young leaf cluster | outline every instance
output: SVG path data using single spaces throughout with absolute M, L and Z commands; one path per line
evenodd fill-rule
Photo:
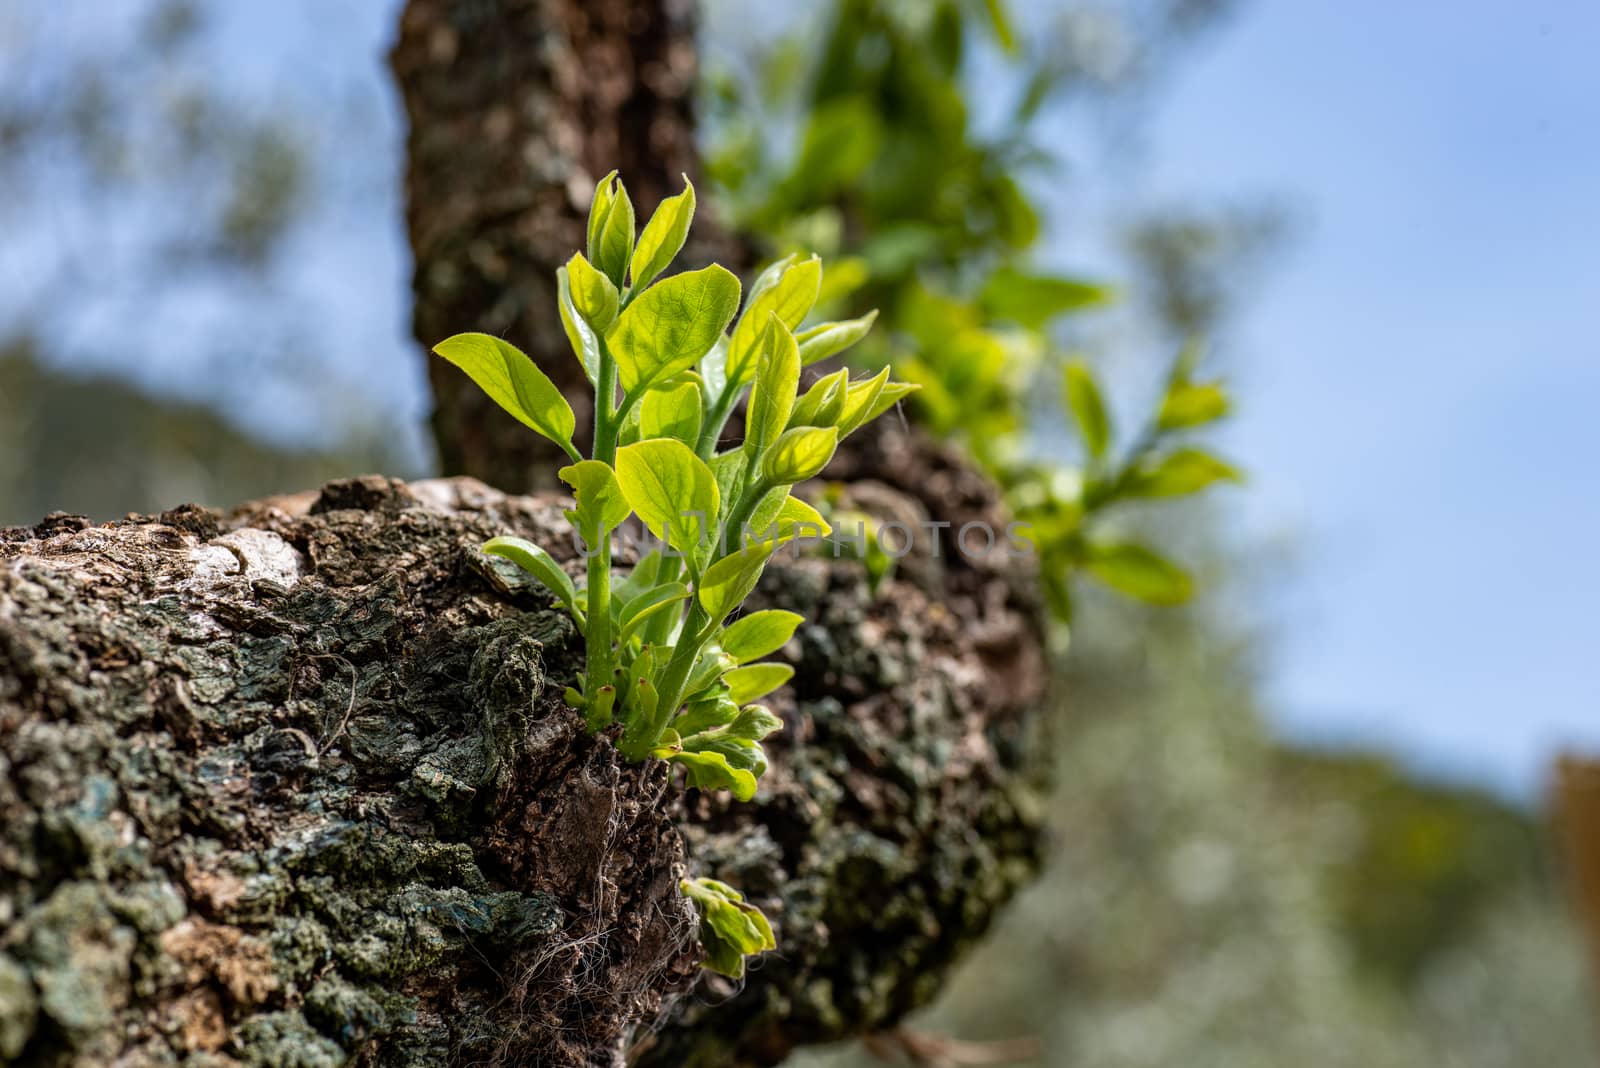
M 529 358 L 501 338 L 461 334 L 435 346 L 515 418 L 561 447 L 573 461 L 557 473 L 572 489 L 575 505 L 567 514 L 585 549 L 586 576 L 576 582 L 544 548 L 517 537 L 494 538 L 483 551 L 511 560 L 548 587 L 576 620 L 586 639 L 585 670 L 567 696 L 594 732 L 620 724 L 619 750 L 629 759 L 661 758 L 683 767 L 688 785 L 750 799 L 768 763 L 760 742 L 782 724 L 759 700 L 789 680 L 792 667 L 758 661 L 784 646 L 803 619 L 795 613 L 773 610 L 739 614 L 772 554 L 795 539 L 831 533 L 821 514 L 791 491 L 827 466 L 839 442 L 917 387 L 890 381 L 888 370 L 856 381 L 844 369 L 819 378 L 801 393 L 802 368 L 842 352 L 865 336 L 876 316 L 804 326 L 823 284 L 820 260 L 790 256 L 767 268 L 744 295 L 735 276 L 718 265 L 662 276 L 686 241 L 695 206 L 693 185 L 662 203 L 636 237 L 634 210 L 626 189 L 612 173 L 594 191 L 585 248 L 557 272 L 558 313 L 572 349 L 596 391 L 594 435 L 588 457 L 574 444 L 575 418 L 569 403 Z M 736 935 L 730 917 L 754 912 L 726 887 L 703 880 L 690 892 L 719 941 L 707 944 L 712 968 L 742 972 L 742 954 L 771 946 L 771 932 L 760 919 L 759 935 Z M 661 544 L 620 577 L 612 573 L 611 534 L 634 516 Z M 744 440 L 721 449 L 724 428 L 740 402 L 747 400 Z
M 1091 520 L 1107 515 L 1117 505 L 1197 494 L 1221 482 L 1243 481 L 1239 470 L 1209 452 L 1185 441 L 1188 431 L 1210 425 L 1228 415 L 1230 400 L 1221 382 L 1195 380 L 1198 349 L 1191 346 L 1182 351 L 1168 373 L 1160 401 L 1147 426 L 1131 442 L 1118 460 L 1113 453 L 1113 424 L 1100 386 L 1088 367 L 1078 360 L 1065 365 L 1063 399 L 1083 442 L 1087 459 L 1078 489 L 1075 512 L 1044 526 L 1045 534 L 1054 537 L 1062 554 L 1106 585 L 1127 595 L 1156 604 L 1177 604 L 1190 599 L 1194 581 L 1183 568 L 1147 545 L 1102 533 Z

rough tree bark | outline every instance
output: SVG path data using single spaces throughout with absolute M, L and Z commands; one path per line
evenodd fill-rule
M 755 804 L 683 792 L 660 765 L 623 766 L 606 738 L 588 738 L 558 698 L 580 659 L 571 628 L 543 592 L 475 550 L 490 535 L 520 532 L 559 552 L 570 541 L 558 502 L 505 495 L 469 478 L 408 485 L 373 477 L 219 514 L 191 508 L 99 527 L 62 515 L 0 535 L 0 1060 L 27 1065 L 649 1064 L 777 1064 L 795 1045 L 881 1029 L 932 995 L 946 966 L 1029 874 L 1038 850 L 1024 739 L 1043 675 L 1028 576 L 1012 559 L 957 555 L 954 534 L 969 519 L 1003 524 L 992 488 L 945 451 L 893 426 L 870 433 L 829 472 L 863 510 L 909 523 L 944 521 L 876 592 L 857 561 L 811 558 L 775 563 L 757 595 L 809 617 L 785 652 L 799 673 L 774 704 L 787 721 Z M 427 342 L 467 328 L 504 332 L 584 396 L 553 315 L 552 270 L 581 239 L 581 211 L 595 175 L 618 165 L 646 212 L 693 165 L 691 12 L 684 0 L 411 0 L 394 60 L 412 117 L 408 217 L 417 258 L 417 334 Z M 674 889 L 685 868 L 737 883 L 774 919 L 781 945 L 737 991 L 699 976 L 693 916 Z M 534 442 L 440 363 L 433 370 L 444 465 L 519 490 L 552 468 Z
M 64 515 L 0 534 L 0 1058 L 22 1065 L 618 1064 L 628 1052 L 671 1063 L 775 1063 L 796 1043 L 883 1025 L 927 995 L 940 969 L 1029 871 L 1037 838 L 1017 765 L 1037 667 L 1010 560 L 944 566 L 925 551 L 875 594 L 858 562 L 811 558 L 775 563 L 761 595 L 811 615 L 786 652 L 799 674 L 778 706 L 789 724 L 757 803 L 733 806 L 671 786 L 664 765 L 623 766 L 608 739 L 588 737 L 558 697 L 580 660 L 572 629 L 543 591 L 475 550 L 485 537 L 514 530 L 558 551 L 571 541 L 556 501 L 505 496 L 471 479 L 405 484 L 374 477 L 244 507 L 226 518 L 194 507 L 99 527 Z M 697 980 L 694 917 L 676 893 L 688 839 L 690 868 L 740 882 L 774 919 L 783 947 L 729 1004 L 672 1017 L 673 999 Z M 919 480 L 945 498 L 992 510 L 984 485 L 955 467 L 922 467 Z M 921 503 L 889 486 L 858 486 L 862 504 L 914 516 Z

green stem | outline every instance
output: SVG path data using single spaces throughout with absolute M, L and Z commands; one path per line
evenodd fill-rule
M 643 760 L 658 743 L 674 714 L 687 695 L 684 691 L 695 662 L 715 625 L 696 598 L 693 603 L 677 644 L 659 683 L 657 705 L 648 719 L 638 724 L 639 729 L 624 736 L 620 748 L 624 758 L 633 761 Z
M 614 467 L 617 436 L 620 419 L 615 407 L 615 397 L 617 386 L 617 371 L 615 362 L 604 339 L 599 337 L 600 364 L 596 389 L 596 405 L 592 453 L 593 458 Z
M 588 596 L 586 668 L 586 695 L 591 703 L 587 723 L 590 731 L 597 731 L 609 725 L 612 717 L 608 714 L 600 717 L 595 701 L 601 687 L 610 684 L 612 672 L 611 623 L 609 608 L 611 568 L 609 538 L 602 540 L 602 545 L 594 548 L 588 562 Z
M 585 690 L 590 702 L 589 729 L 599 730 L 610 724 L 611 715 L 597 715 L 595 701 L 600 688 L 611 683 L 613 657 L 610 612 L 611 549 L 609 537 L 602 537 L 599 545 L 591 546 L 588 564 Z M 614 409 L 616 386 L 616 364 L 605 343 L 601 338 L 594 424 L 593 457 L 613 467 L 615 462 L 618 417 Z
M 723 557 L 738 551 L 743 547 L 742 540 L 743 531 L 755 509 L 763 497 L 775 487 L 765 479 L 758 477 L 755 482 L 742 491 L 728 522 L 723 531 L 723 538 L 720 552 Z
M 737 390 L 726 388 L 709 411 L 696 446 L 696 453 L 703 460 L 709 462 L 732 410 Z

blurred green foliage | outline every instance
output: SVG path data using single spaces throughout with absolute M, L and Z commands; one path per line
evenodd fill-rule
M 1223 385 L 1201 373 L 1198 346 L 1188 346 L 1170 363 L 1163 392 L 1142 428 L 1118 435 L 1103 389 L 1088 365 L 1059 351 L 1051 330 L 1063 317 L 1103 307 L 1115 294 L 1100 282 L 1048 273 L 1035 265 L 1042 215 L 1021 178 L 1060 164 L 1043 149 L 1037 119 L 1053 99 L 1080 86 L 1061 48 L 1024 47 L 1001 0 L 910 4 L 871 0 L 840 0 L 829 9 L 810 67 L 799 62 L 798 43 L 777 46 L 763 85 L 752 91 L 730 76 L 715 81 L 713 127 L 719 132 L 706 167 L 723 188 L 741 229 L 768 237 L 774 256 L 814 245 L 837 257 L 836 282 L 825 295 L 841 314 L 881 309 L 880 330 L 861 350 L 864 362 L 888 363 L 922 389 L 913 402 L 920 422 L 935 434 L 956 439 L 1003 485 L 1014 518 L 1025 524 L 1039 556 L 1042 587 L 1058 618 L 1071 618 L 1071 577 L 1082 570 L 1127 595 L 1162 604 L 1182 603 L 1194 589 L 1187 571 L 1137 539 L 1123 518 L 1128 504 L 1188 495 L 1240 477 L 1237 469 L 1197 446 L 1193 437 L 1229 410 Z M 969 111 L 970 59 L 980 38 L 1011 66 L 1007 76 L 1022 87 L 989 134 L 980 133 Z M 1054 375 L 1083 445 L 1074 463 L 1034 441 L 1034 393 Z M 767 137 L 785 110 L 794 110 L 795 146 L 786 152 Z
M 1041 116 L 1122 76 L 1145 81 L 1180 39 L 1220 20 L 1228 6 L 1175 2 L 1061 7 L 1073 43 L 1013 27 L 1002 3 L 834 0 L 814 38 L 802 28 L 765 49 L 746 73 L 713 75 L 711 175 L 726 188 L 740 225 L 768 235 L 772 255 L 809 244 L 852 266 L 830 296 L 837 314 L 883 309 L 869 357 L 922 384 L 916 419 L 931 431 L 960 440 L 1004 484 L 1011 509 L 1038 529 L 1048 594 L 1062 615 L 1084 600 L 1094 623 L 1077 631 L 1059 683 L 1067 705 L 1048 728 L 1060 785 L 1049 805 L 1057 847 L 1047 870 L 918 1025 L 974 1039 L 1040 1038 L 1039 1063 L 1068 1066 L 1448 1065 L 1488 1068 L 1580 1062 L 1589 1048 L 1582 958 L 1543 867 L 1539 830 L 1524 810 L 1476 791 L 1427 782 L 1375 755 L 1298 749 L 1274 742 L 1264 721 L 1258 679 L 1263 637 L 1245 628 L 1229 593 L 1262 562 L 1224 551 L 1214 511 L 1192 500 L 1175 512 L 1132 507 L 1194 494 L 1239 474 L 1195 440 L 1229 412 L 1229 395 L 1190 338 L 1215 332 L 1284 231 L 1270 203 L 1231 204 L 1219 212 L 1157 206 L 1127 227 L 1125 248 L 1135 272 L 1125 290 L 1040 269 L 1045 211 L 1029 191 L 1060 162 Z M 1164 366 L 1143 419 L 1124 427 L 1128 411 L 1063 340 L 1083 317 L 1128 297 L 1179 354 Z M 1149 548 L 1181 549 L 1216 595 L 1187 604 L 1191 575 Z M 1120 592 L 1170 607 L 1148 608 L 1068 583 L 1082 569 Z M 878 1064 L 856 1047 L 801 1064 Z M 1080 31 L 1115 11 L 1128 14 L 1127 33 Z M 1076 448 L 1063 455 L 1059 425 L 1073 426 Z

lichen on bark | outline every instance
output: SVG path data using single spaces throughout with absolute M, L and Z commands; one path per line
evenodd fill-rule
M 606 739 L 587 736 L 549 683 L 575 664 L 572 628 L 541 594 L 475 551 L 482 539 L 509 528 L 556 543 L 564 527 L 554 504 L 501 497 L 471 482 L 404 484 L 367 478 L 226 520 L 192 508 L 100 528 L 64 516 L 6 535 L 0 557 L 0 985 L 15 992 L 0 1011 L 1 1054 L 17 1063 L 340 1065 L 359 1055 L 376 1064 L 604 1063 L 695 974 L 694 916 L 677 894 L 683 847 L 664 810 L 665 768 L 623 765 Z
M 570 560 L 575 553 L 559 499 L 506 496 L 468 478 L 406 484 L 371 476 L 220 515 L 192 507 L 100 527 L 62 515 L 0 536 L 0 1055 L 22 1064 L 194 1065 L 776 1063 L 794 1046 L 886 1026 L 931 995 L 944 968 L 1026 876 L 1037 854 L 1023 740 L 1041 676 L 1024 573 L 1004 557 L 959 557 L 947 529 L 904 560 L 896 578 L 873 592 L 860 562 L 827 556 L 775 561 L 757 596 L 809 616 L 783 655 L 799 672 L 777 703 L 788 724 L 754 805 L 680 790 L 660 762 L 625 765 L 606 736 L 589 736 L 558 696 L 582 662 L 573 629 L 542 588 L 477 548 L 487 537 L 515 532 Z M 863 508 L 999 521 L 992 490 L 946 453 L 889 430 L 838 461 L 837 475 L 883 474 L 847 488 Z M 694 914 L 676 890 L 687 870 L 739 884 L 774 920 L 781 946 L 735 991 L 682 998 L 699 977 Z

